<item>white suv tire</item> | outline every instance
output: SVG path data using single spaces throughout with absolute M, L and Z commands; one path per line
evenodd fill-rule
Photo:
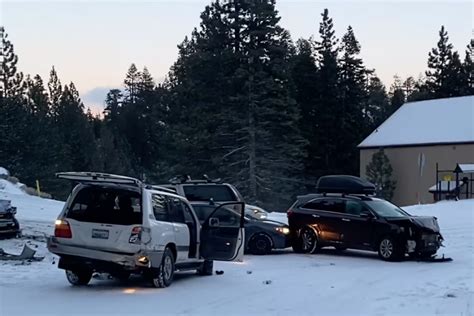
M 153 287 L 157 288 L 161 288 L 168 287 L 173 281 L 175 269 L 175 259 L 172 251 L 168 247 L 164 250 L 162 261 L 158 269 L 153 269 L 149 272 L 151 272 L 151 280 Z

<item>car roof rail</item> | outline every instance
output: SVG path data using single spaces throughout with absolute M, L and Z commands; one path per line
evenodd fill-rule
M 140 186 L 144 184 L 138 179 L 126 176 L 105 173 L 97 172 L 59 172 L 55 174 L 57 178 L 62 179 L 70 180 L 75 182 L 84 183 L 100 183 L 123 184 Z
M 179 175 L 172 178 L 168 180 L 170 184 L 181 184 L 188 183 L 193 184 L 214 183 L 222 183 L 222 181 L 220 178 L 212 179 L 204 173 L 203 178 L 204 179 L 195 179 L 197 180 L 192 179 L 189 175 Z

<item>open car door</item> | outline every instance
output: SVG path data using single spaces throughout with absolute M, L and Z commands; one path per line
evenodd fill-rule
M 204 222 L 201 229 L 201 238 L 200 253 L 202 257 L 209 260 L 228 261 L 242 261 L 245 245 L 244 217 L 245 203 L 241 202 L 232 202 L 219 205 L 209 216 Z
M 59 172 L 61 173 L 56 173 L 56 177 L 61 179 L 65 179 L 77 182 L 84 183 L 91 182 L 96 183 L 100 182 L 107 183 L 126 184 L 135 185 L 139 185 L 141 182 L 137 179 L 129 177 L 118 175 L 102 173 L 92 172 Z

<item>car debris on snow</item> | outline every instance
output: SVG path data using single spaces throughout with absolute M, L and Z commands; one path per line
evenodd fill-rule
M 0 260 L 17 260 L 21 261 L 24 260 L 41 261 L 45 258 L 43 257 L 35 257 L 36 251 L 32 249 L 27 245 L 25 244 L 22 251 L 20 255 L 11 254 L 6 252 L 1 248 L 0 249 Z

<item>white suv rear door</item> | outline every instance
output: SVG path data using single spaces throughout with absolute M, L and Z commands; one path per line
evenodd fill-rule
M 141 195 L 139 189 L 131 188 L 127 189 L 108 185 L 96 185 L 92 184 L 77 188 L 66 205 L 64 211 L 57 224 L 58 226 L 69 227 L 70 231 L 70 237 L 59 236 L 61 243 L 102 250 L 129 253 L 133 253 L 139 250 L 140 246 L 138 242 L 131 242 L 132 233 L 140 228 L 143 222 L 143 215 L 141 207 Z

